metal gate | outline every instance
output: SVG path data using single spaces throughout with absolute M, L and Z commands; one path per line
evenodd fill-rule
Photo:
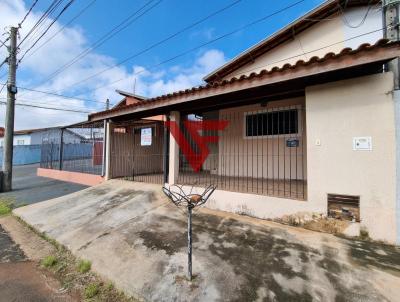
M 162 184 L 164 181 L 165 154 L 164 149 L 164 124 L 160 121 L 155 122 L 147 121 L 141 121 L 131 124 L 114 124 L 110 139 L 110 178 L 121 178 L 134 181 L 150 183 Z

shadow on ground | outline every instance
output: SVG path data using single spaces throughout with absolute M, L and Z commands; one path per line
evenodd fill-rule
M 269 222 L 204 209 L 195 213 L 193 218 L 194 248 L 193 269 L 196 277 L 192 283 L 185 279 L 186 267 L 186 215 L 163 198 L 158 186 L 118 181 L 111 181 L 101 185 L 68 196 L 15 210 L 16 214 L 39 229 L 68 247 L 79 257 L 90 259 L 96 271 L 115 282 L 117 286 L 133 296 L 153 301 L 364 301 L 397 301 L 400 281 L 400 250 L 396 247 L 344 239 L 325 234 L 284 226 Z

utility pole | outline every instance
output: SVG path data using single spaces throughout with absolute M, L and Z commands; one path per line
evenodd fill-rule
M 108 98 L 107 97 L 106 104 L 106 110 L 109 110 L 110 102 Z
M 399 17 L 400 9 L 400 0 L 385 0 L 381 2 L 383 6 L 382 11 L 382 16 L 384 27 L 384 38 L 388 39 L 392 41 L 399 41 L 400 39 L 399 23 L 400 19 Z M 388 63 L 388 69 L 393 72 L 394 76 L 394 82 L 395 90 L 400 90 L 400 77 L 399 72 L 400 68 L 399 64 L 400 64 L 399 58 L 397 58 Z
M 10 44 L 8 48 L 9 55 L 7 61 L 9 68 L 7 86 L 7 101 L 6 110 L 5 129 L 4 144 L 3 167 L 3 192 L 12 191 L 12 173 L 13 151 L 14 126 L 15 106 L 15 97 L 17 92 L 16 81 L 16 74 L 17 62 L 16 58 L 17 50 L 17 38 L 18 28 L 14 27 L 11 27 L 10 32 Z

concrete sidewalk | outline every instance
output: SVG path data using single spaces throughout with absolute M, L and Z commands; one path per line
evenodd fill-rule
M 92 261 L 92 268 L 106 278 L 115 282 L 116 286 L 135 297 L 153 301 L 347 301 L 397 301 L 400 281 L 400 249 L 392 246 L 342 239 L 331 235 L 294 228 L 256 219 L 203 209 L 194 213 L 194 260 L 193 271 L 196 276 L 193 282 L 186 281 L 186 216 L 163 197 L 159 186 L 114 180 L 69 195 L 14 210 L 14 213 L 36 228 L 70 248 L 75 255 Z

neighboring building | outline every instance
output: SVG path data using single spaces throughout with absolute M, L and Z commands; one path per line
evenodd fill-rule
M 381 5 L 378 1 L 351 0 L 347 1 L 328 1 L 206 76 L 206 85 L 134 102 L 89 115 L 89 122 L 107 121 L 106 178 L 127 177 L 136 181 L 203 186 L 212 183 L 219 186 L 207 206 L 216 209 L 271 219 L 301 212 L 314 212 L 346 215 L 367 229 L 372 238 L 400 244 L 400 177 L 396 171 L 400 166 L 400 134 L 395 123 L 400 124 L 400 94 L 395 89 L 394 77 L 387 64 L 400 55 L 400 43 L 383 40 Z M 184 125 L 189 120 L 228 120 L 228 126 L 221 132 L 219 141 L 208 144 L 210 153 L 200 172 L 194 172 L 175 140 L 166 130 L 161 122 L 150 121 L 144 125 L 143 119 L 165 114 L 170 121 L 179 123 L 192 151 L 198 152 L 200 148 L 192 139 Z M 116 165 L 127 167 L 123 175 L 114 173 Z M 122 127 L 133 129 L 132 131 L 114 131 Z M 135 162 L 141 162 L 141 168 L 135 168 Z
M 29 145 L 41 145 L 44 141 L 53 139 L 58 138 L 61 127 L 51 127 L 51 128 L 47 128 L 31 129 L 14 131 L 14 137 L 13 144 L 14 146 Z M 85 138 L 78 134 L 71 131 L 67 131 L 64 135 L 64 143 L 78 143 Z M 4 141 L 4 133 L 3 136 L 0 136 L 0 147 L 3 147 Z

